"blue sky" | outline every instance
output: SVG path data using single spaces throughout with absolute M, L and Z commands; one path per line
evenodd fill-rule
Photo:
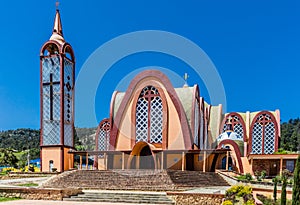
M 177 0 L 163 1 L 155 0 L 149 1 L 133 0 L 129 1 L 119 0 L 103 1 L 97 0 L 81 1 L 61 0 L 60 7 L 63 27 L 64 37 L 74 47 L 76 58 L 76 73 L 78 74 L 84 63 L 95 50 L 108 41 L 123 34 L 144 30 L 156 30 L 172 32 L 190 40 L 203 49 L 215 65 L 223 82 L 226 93 L 227 103 L 227 111 L 251 111 L 280 109 L 282 121 L 300 116 L 300 108 L 299 104 L 300 96 L 299 88 L 300 76 L 300 4 L 298 0 L 277 1 L 269 0 L 261 1 L 257 0 L 251 1 L 215 1 L 193 0 L 181 1 Z M 48 40 L 51 34 L 55 12 L 55 0 L 31 1 L 20 1 L 1 1 L 0 64 L 0 130 L 20 128 L 39 128 L 39 51 L 44 42 Z M 137 68 L 151 66 L 159 66 L 170 70 L 180 76 L 187 72 L 191 75 L 188 81 L 189 85 L 199 84 L 203 96 L 209 101 L 209 94 L 201 79 L 188 65 L 172 56 L 148 52 L 134 54 L 122 59 L 112 66 L 99 86 L 95 100 L 95 110 L 98 122 L 109 114 L 109 104 L 112 92 L 117 88 L 123 89 L 117 83 Z M 75 125 L 81 127 L 91 127 L 97 125 L 83 117 L 76 115 Z M 180 86 L 182 81 L 174 81 L 175 86 Z

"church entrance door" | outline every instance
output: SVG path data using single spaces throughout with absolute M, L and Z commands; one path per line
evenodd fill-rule
M 151 148 L 149 144 L 145 142 L 138 142 L 133 148 L 129 158 L 128 161 L 127 165 L 129 169 L 156 169 L 154 156 L 151 149 Z
M 194 171 L 194 154 L 188 154 L 190 153 L 186 154 L 186 170 L 193 171 Z
M 142 169 L 153 169 L 155 168 L 154 163 L 154 161 L 150 147 L 148 145 L 144 147 L 143 147 L 140 153 L 139 164 L 139 168 Z

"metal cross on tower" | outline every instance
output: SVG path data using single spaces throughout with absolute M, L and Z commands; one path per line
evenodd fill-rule
M 46 83 L 43 83 L 43 86 L 48 86 L 46 85 L 50 86 L 50 94 L 49 92 L 50 98 L 50 120 L 53 120 L 53 85 L 58 84 L 60 84 L 60 82 L 58 81 L 53 82 L 53 75 L 51 72 L 50 77 L 50 81 Z

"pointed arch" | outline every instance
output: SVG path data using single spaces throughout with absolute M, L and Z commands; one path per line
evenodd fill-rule
M 199 132 L 200 149 L 202 150 L 204 149 L 205 137 L 205 116 L 204 101 L 203 97 L 200 97 L 199 99 L 200 113 Z
M 193 88 L 193 100 L 192 104 L 191 121 L 191 131 L 193 139 L 193 143 L 198 147 L 196 148 L 200 148 L 200 120 L 201 114 L 200 112 L 199 89 L 198 85 L 194 85 Z
M 166 142 L 167 144 L 167 134 L 166 136 L 167 128 L 167 117 L 168 113 L 167 104 L 165 97 L 162 90 L 152 85 L 148 85 L 136 92 L 140 93 L 134 101 L 133 112 L 133 119 L 135 119 L 134 123 L 135 127 L 134 134 L 135 132 L 135 143 L 141 141 L 157 144 L 163 144 L 165 148 L 167 147 Z
M 110 129 L 110 120 L 106 118 L 101 121 L 98 126 L 95 137 L 96 145 L 96 151 L 104 151 L 109 150 Z
M 274 116 L 271 112 L 267 111 L 262 111 L 257 114 L 256 115 L 252 121 L 250 128 L 249 148 L 248 153 L 249 154 L 271 154 L 278 150 L 278 132 L 279 134 L 278 128 L 278 124 L 275 117 Z
M 245 143 L 247 141 L 247 137 L 245 121 L 243 119 L 241 115 L 236 112 L 232 112 L 227 115 L 226 116 L 223 120 L 220 129 L 219 134 L 221 134 L 226 131 L 226 123 L 230 121 L 232 123 L 232 127 L 233 131 L 240 135 L 243 139 Z
M 110 143 L 113 148 L 116 146 L 118 133 L 119 133 L 119 127 L 121 123 L 124 118 L 124 110 L 126 110 L 131 102 L 137 102 L 133 98 L 137 97 L 136 92 L 142 89 L 146 84 L 150 85 L 150 84 L 156 87 L 162 96 L 166 92 L 170 98 L 175 108 L 178 115 L 181 126 L 184 141 L 184 145 L 186 149 L 191 149 L 192 145 L 192 140 L 188 125 L 188 121 L 185 114 L 184 110 L 177 94 L 171 83 L 167 77 L 161 72 L 157 70 L 146 70 L 137 75 L 131 82 L 122 100 L 117 112 L 115 119 L 113 119 L 113 125 L 111 133 Z M 149 79 L 145 85 L 141 87 L 141 82 L 146 79 Z M 134 142 L 131 143 L 134 144 Z
M 239 171 L 240 173 L 244 173 L 243 165 L 242 162 L 241 158 L 242 156 L 238 145 L 232 140 L 229 139 L 221 141 L 219 145 L 218 144 L 218 149 L 221 149 L 223 145 L 229 144 L 230 145 L 234 148 L 233 152 L 234 151 L 236 155 L 236 159 L 239 166 Z
M 61 48 L 60 52 L 64 54 L 65 54 L 65 56 L 75 63 L 75 56 L 74 51 L 72 47 L 69 43 L 64 43 L 62 47 Z
M 141 169 L 140 164 L 142 161 L 151 162 L 153 159 L 153 163 L 154 164 L 150 163 L 154 166 L 149 169 L 157 169 L 157 165 L 156 158 L 152 150 L 156 148 L 153 145 L 146 142 L 141 141 L 137 143 L 136 143 L 132 149 L 132 150 L 128 158 L 127 164 L 127 168 L 132 169 L 137 169 L 135 168 Z M 142 155 L 142 152 L 144 148 L 148 148 L 150 151 L 149 155 Z M 140 158 L 143 157 L 143 159 Z M 149 159 L 150 157 L 150 161 Z
M 59 54 L 61 50 L 61 43 L 60 45 L 57 41 L 51 40 L 47 41 L 41 48 L 40 53 L 41 58 L 43 56 L 48 56 L 46 55 L 45 54 L 46 49 L 49 52 L 48 55 Z

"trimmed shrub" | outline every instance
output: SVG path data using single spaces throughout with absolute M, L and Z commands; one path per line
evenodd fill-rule
M 300 205 L 300 154 L 297 159 L 296 166 L 294 172 L 294 177 L 293 181 L 294 181 L 292 197 L 292 205 Z

